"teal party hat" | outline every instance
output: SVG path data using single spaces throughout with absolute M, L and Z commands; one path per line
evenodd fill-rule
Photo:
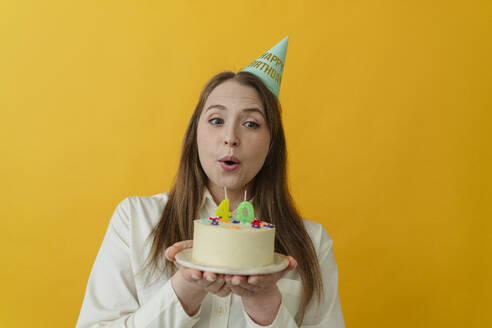
M 270 91 L 278 98 L 280 89 L 280 85 L 283 73 L 288 42 L 288 36 L 287 36 L 277 44 L 241 71 L 249 72 L 260 78 Z

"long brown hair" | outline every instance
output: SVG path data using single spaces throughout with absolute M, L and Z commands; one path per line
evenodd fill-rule
M 314 295 L 321 301 L 323 287 L 319 265 L 313 244 L 295 207 L 288 188 L 287 179 L 287 155 L 285 138 L 281 118 L 281 107 L 278 100 L 255 75 L 245 72 L 222 72 L 213 77 L 204 87 L 189 123 L 184 138 L 179 168 L 174 185 L 168 195 L 168 200 L 159 222 L 154 228 L 150 237 L 153 241 L 147 262 L 151 275 L 157 271 L 172 275 L 175 271 L 174 264 L 164 259 L 164 250 L 178 241 L 193 239 L 193 220 L 198 219 L 199 209 L 208 179 L 200 164 L 197 145 L 197 125 L 206 100 L 214 88 L 226 81 L 232 79 L 256 89 L 264 106 L 267 125 L 270 131 L 270 149 L 263 166 L 254 179 L 253 189 L 255 213 L 276 226 L 275 252 L 295 257 L 298 264 L 297 269 L 301 277 L 303 289 L 301 308 L 297 321 L 301 324 L 307 306 Z

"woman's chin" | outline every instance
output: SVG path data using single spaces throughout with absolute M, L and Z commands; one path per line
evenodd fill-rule
M 245 189 L 249 183 L 249 181 L 238 180 L 237 178 L 229 177 L 224 177 L 220 179 L 213 179 L 216 181 L 209 181 L 211 182 L 217 187 L 223 188 L 225 187 L 229 190 L 233 191 L 234 190 L 245 190 Z

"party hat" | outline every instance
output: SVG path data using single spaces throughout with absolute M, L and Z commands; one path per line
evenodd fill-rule
M 285 60 L 288 42 L 288 36 L 287 36 L 277 44 L 241 71 L 249 72 L 260 78 L 270 91 L 278 98 Z

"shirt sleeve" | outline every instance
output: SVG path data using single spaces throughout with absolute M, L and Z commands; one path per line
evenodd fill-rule
M 314 298 L 309 304 L 306 310 L 303 322 L 298 326 L 294 318 L 282 301 L 277 316 L 271 325 L 267 326 L 261 326 L 255 323 L 243 309 L 243 312 L 248 328 L 295 328 L 299 327 L 303 328 L 345 328 L 345 326 L 338 293 L 338 272 L 333 251 L 333 242 L 326 231 L 321 225 L 317 225 L 319 229 L 312 235 L 313 243 L 317 250 L 318 259 L 320 266 L 321 276 L 323 284 L 323 292 L 320 304 Z M 283 299 L 288 296 L 282 295 Z
M 122 327 L 129 328 L 143 328 L 151 326 L 168 327 L 178 327 L 183 328 L 192 327 L 199 319 L 201 308 L 195 316 L 189 317 L 184 310 L 173 289 L 169 279 L 156 294 L 145 304 L 140 304 L 137 294 L 137 290 L 132 267 L 130 230 L 131 226 L 131 212 L 129 199 L 125 198 L 117 207 L 111 219 L 106 233 L 91 272 L 76 328 Z

